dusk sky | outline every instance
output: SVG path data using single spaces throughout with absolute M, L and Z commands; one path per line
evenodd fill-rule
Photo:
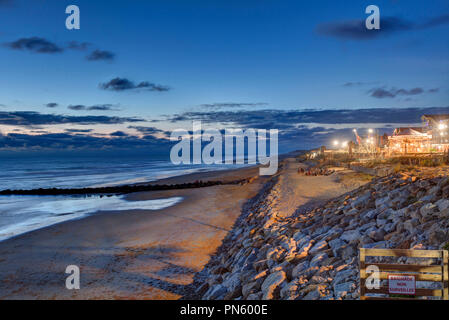
M 190 129 L 192 119 L 201 120 L 209 126 L 277 129 L 281 131 L 280 144 L 288 144 L 292 148 L 310 147 L 328 143 L 331 136 L 350 138 L 352 128 L 375 127 L 385 131 L 395 126 L 419 123 L 419 116 L 424 113 L 449 112 L 449 0 L 326 1 L 242 0 L 213 1 L 179 0 L 118 1 L 0 0 L 0 131 L 0 150 L 21 150 L 47 148 L 72 148 L 136 146 L 150 147 L 159 143 L 168 130 L 180 127 Z M 81 30 L 67 30 L 65 26 L 65 8 L 72 4 L 78 5 L 81 13 Z M 365 8 L 373 3 L 380 8 L 381 30 L 368 31 L 364 26 L 366 17 Z

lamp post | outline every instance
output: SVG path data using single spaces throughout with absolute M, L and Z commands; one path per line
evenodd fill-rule
M 448 129 L 448 125 L 444 123 L 440 123 L 438 126 L 439 134 L 440 135 L 439 139 L 440 145 L 445 144 L 445 141 L 448 134 L 447 129 Z

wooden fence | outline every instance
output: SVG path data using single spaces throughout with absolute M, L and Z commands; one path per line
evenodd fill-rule
M 396 249 L 370 249 L 360 248 L 360 300 L 398 300 L 421 299 L 424 297 L 439 297 L 439 299 L 448 300 L 448 251 L 444 250 L 418 250 Z M 423 281 L 440 283 L 439 289 L 417 288 L 413 289 L 413 294 L 409 293 L 405 294 L 391 293 L 395 290 L 390 286 L 390 280 L 394 280 L 395 276 L 404 276 L 404 278 L 413 279 L 416 284 Z M 429 264 L 409 264 L 366 262 L 366 257 L 401 257 L 422 258 L 433 261 Z M 369 289 L 366 285 L 366 280 L 370 277 L 378 277 L 382 285 L 382 280 L 388 280 L 388 285 Z M 367 267 L 377 270 L 376 274 L 366 272 Z M 375 293 L 376 296 L 370 295 Z M 435 264 L 435 260 L 439 262 Z

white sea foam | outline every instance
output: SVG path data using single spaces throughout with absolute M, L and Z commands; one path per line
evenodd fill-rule
M 96 196 L 86 197 L 54 196 L 0 196 L 0 241 L 24 233 L 65 221 L 82 218 L 92 213 L 100 211 L 116 211 L 134 210 L 138 209 L 143 210 L 157 210 L 172 206 L 181 201 L 182 197 L 174 197 L 162 199 L 135 201 L 128 201 L 122 196 L 101 197 Z

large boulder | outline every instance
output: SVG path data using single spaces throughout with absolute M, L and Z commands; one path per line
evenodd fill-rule
M 414 234 L 416 230 L 416 226 L 418 226 L 419 222 L 419 220 L 415 218 L 413 219 L 407 220 L 403 225 L 404 229 L 408 231 L 410 234 Z
M 338 238 L 330 241 L 329 240 L 329 245 L 332 250 L 334 250 L 347 244 L 346 243 L 346 242 Z
M 306 235 L 300 231 L 298 231 L 293 235 L 293 239 L 298 242 L 302 240 L 302 239 L 306 237 Z
M 423 217 L 437 213 L 438 210 L 438 206 L 435 204 L 431 203 L 427 203 L 421 207 L 420 212 Z
M 430 233 L 429 237 L 429 241 L 431 245 L 436 246 L 440 246 L 440 245 L 445 243 L 449 240 L 447 231 L 446 231 L 442 229 L 438 229 Z
M 314 254 L 320 251 L 324 250 L 328 248 L 328 244 L 327 241 L 323 240 L 318 242 L 310 249 L 309 253 L 312 254 Z
M 367 191 L 367 192 L 360 196 L 351 203 L 351 206 L 354 208 L 360 209 L 366 206 L 366 205 L 369 201 L 371 197 L 371 191 Z
M 441 212 L 449 209 L 449 200 L 447 199 L 441 199 L 435 203 L 438 207 L 438 210 Z
M 305 294 L 303 298 L 301 299 L 306 300 L 318 300 L 321 298 L 326 296 L 327 294 L 326 290 L 327 288 L 325 284 L 311 284 L 305 288 L 300 291 L 301 294 Z
M 328 254 L 326 252 L 322 252 L 315 255 L 310 262 L 310 265 L 311 267 L 320 265 L 322 262 L 328 258 Z
M 348 268 L 337 273 L 335 277 L 333 282 L 334 286 L 341 283 L 347 282 L 347 280 L 354 280 L 351 278 L 355 278 L 357 274 L 357 270 Z
M 309 236 L 307 236 L 298 243 L 298 247 L 299 249 L 297 254 L 298 258 L 304 257 L 308 255 L 309 251 L 314 243 L 314 239 L 313 241 Z
M 209 288 L 209 289 L 203 297 L 203 300 L 221 300 L 224 298 L 228 291 L 226 287 L 220 284 L 215 286 Z
M 261 289 L 261 290 L 263 294 L 262 299 L 265 300 L 278 299 L 280 294 L 281 285 L 285 282 L 287 278 L 285 272 L 283 271 L 278 271 L 272 274 L 271 274 L 266 278 L 262 284 Z
M 336 298 L 342 298 L 349 294 L 350 293 L 355 290 L 356 286 L 354 282 L 344 282 L 346 283 L 334 284 L 334 294 Z
M 240 273 L 236 272 L 225 279 L 222 284 L 227 290 L 227 294 L 226 295 L 228 299 L 231 299 L 240 296 L 241 294 L 242 287 L 240 279 Z
M 288 283 L 287 284 L 286 282 L 280 291 L 280 298 L 286 300 L 295 300 L 298 296 L 299 284 L 299 280 L 297 279 L 294 280 Z
M 242 288 L 242 295 L 245 299 L 246 298 L 251 294 L 257 293 L 260 289 L 261 285 L 261 281 L 257 281 L 257 280 L 245 284 Z
M 292 271 L 292 278 L 298 278 L 310 265 L 309 261 L 303 261 L 295 266 Z
M 349 230 L 347 231 L 346 231 L 339 237 L 343 240 L 349 242 L 359 239 L 361 236 L 361 234 L 356 230 Z
M 276 248 L 272 248 L 267 251 L 266 257 L 268 260 L 279 261 L 281 260 L 285 253 L 285 249 L 284 249 L 281 247 L 274 247 Z
M 382 228 L 381 228 L 374 231 L 370 232 L 369 236 L 375 241 L 380 241 L 384 240 L 384 237 L 386 233 L 384 229 Z

